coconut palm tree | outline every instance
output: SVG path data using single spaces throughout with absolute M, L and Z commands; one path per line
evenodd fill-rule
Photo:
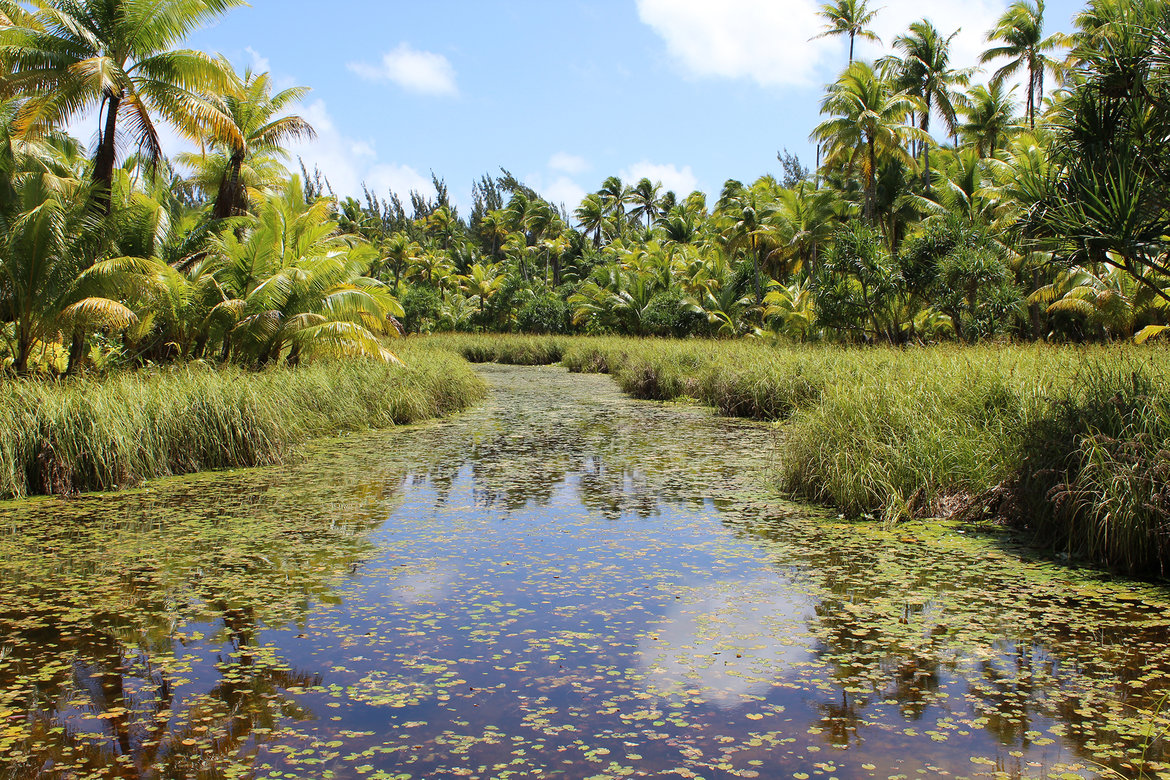
M 880 77 L 871 66 L 863 62 L 854 62 L 830 89 L 822 104 L 821 113 L 833 116 L 813 130 L 811 139 L 823 143 L 826 148 L 825 167 L 840 167 L 849 174 L 860 165 L 865 192 L 865 217 L 872 222 L 876 217 L 876 181 L 878 165 L 884 159 L 896 160 L 913 167 L 913 158 L 906 149 L 906 142 L 914 140 L 927 140 L 923 132 L 905 123 L 905 118 L 921 110 L 921 101 L 904 91 L 899 91 L 887 80 Z
M 367 356 L 392 362 L 398 359 L 379 342 L 379 336 L 397 334 L 390 318 L 404 316 L 400 305 L 382 282 L 363 276 L 375 251 L 355 236 L 341 234 L 330 217 L 330 202 L 322 199 L 308 205 L 299 177 L 292 177 L 284 189 L 269 196 L 257 209 L 257 215 L 240 235 L 227 230 L 211 248 L 222 264 L 216 278 L 234 302 L 231 306 L 238 319 L 226 332 L 224 349 L 262 365 L 286 356 L 294 364 L 307 354 L 326 353 Z
M 936 112 L 940 115 L 950 135 L 955 135 L 957 128 L 957 107 L 962 107 L 964 96 L 954 87 L 968 85 L 972 69 L 955 70 L 950 64 L 950 46 L 958 31 L 945 38 L 928 20 L 924 19 L 911 24 L 908 32 L 894 39 L 893 48 L 902 54 L 883 58 L 882 65 L 890 73 L 897 88 L 917 97 L 921 103 L 918 126 L 925 135 L 929 135 L 932 115 Z M 930 140 L 924 139 L 920 142 L 923 159 L 923 180 L 929 184 L 930 170 Z
M 1059 78 L 1062 72 L 1061 62 L 1046 55 L 1060 46 L 1064 39 L 1061 35 L 1043 36 L 1045 0 L 1017 0 L 1004 13 L 987 38 L 989 42 L 999 42 L 1003 45 L 990 48 L 981 55 L 981 64 L 1007 58 L 1008 62 L 998 69 L 993 76 L 993 82 L 1001 82 L 1022 70 L 1027 72 L 1027 97 L 1026 114 L 1030 128 L 1034 129 L 1036 111 L 1043 99 L 1045 74 L 1050 73 Z
M 0 29 L 0 59 L 9 64 L 9 88 L 26 97 L 16 124 L 23 133 L 37 134 L 97 108 L 100 121 L 92 177 L 97 186 L 97 198 L 108 213 L 111 207 L 110 193 L 117 156 L 120 124 L 129 126 L 129 134 L 147 165 L 156 165 L 163 155 L 155 117 L 162 117 L 193 138 L 211 133 L 226 139 L 240 135 L 228 117 L 204 97 L 205 93 L 229 90 L 232 78 L 220 61 L 202 52 L 174 48 L 191 32 L 229 9 L 244 4 L 243 0 L 107 0 L 98 3 L 79 0 L 40 0 L 36 11 L 22 19 L 22 25 Z
M 573 213 L 586 236 L 593 234 L 594 249 L 601 247 L 603 230 L 606 224 L 606 218 L 605 207 L 601 195 L 596 193 L 592 193 L 585 196 L 577 210 Z
M 646 221 L 646 229 L 648 233 L 651 229 L 653 222 L 661 213 L 659 206 L 659 193 L 662 185 L 653 183 L 647 178 L 642 178 L 632 189 L 630 193 L 630 203 L 634 206 L 630 213 L 631 219 L 638 220 L 644 217 Z
M 619 177 L 611 176 L 604 181 L 602 187 L 597 194 L 601 199 L 606 215 L 616 227 L 620 230 L 625 220 L 625 205 L 630 202 L 631 192 L 629 188 L 624 185 Z
M 880 9 L 869 11 L 868 0 L 837 0 L 822 5 L 820 13 L 828 22 L 824 31 L 813 39 L 835 36 L 849 36 L 849 65 L 853 64 L 855 39 L 859 38 L 879 43 L 880 39 L 869 27 Z
M 246 215 L 249 205 L 249 189 L 254 191 L 271 185 L 288 175 L 278 160 L 287 156 L 283 146 L 292 141 L 314 139 L 315 131 L 305 119 L 296 115 L 278 116 L 289 106 L 301 100 L 310 90 L 306 87 L 291 87 L 273 95 L 269 73 L 255 74 L 248 68 L 241 79 L 235 75 L 226 59 L 221 59 L 221 66 L 233 76 L 232 88 L 223 94 L 207 95 L 208 101 L 231 121 L 230 133 L 211 137 L 212 155 L 181 154 L 178 161 L 197 167 L 197 182 L 208 192 L 217 192 L 211 216 L 215 219 Z
M 988 86 L 978 85 L 971 89 L 964 106 L 959 109 L 966 119 L 958 128 L 960 136 L 967 142 L 975 146 L 980 157 L 993 157 L 1001 144 L 1016 127 L 1015 111 L 1016 103 L 1014 95 L 1015 86 L 1005 90 L 1004 81 L 992 81 Z
M 726 214 L 727 222 L 724 234 L 728 251 L 734 254 L 738 251 L 746 253 L 751 259 L 753 266 L 753 285 L 756 303 L 760 304 L 763 299 L 761 272 L 774 254 L 778 253 L 786 243 L 785 232 L 786 225 L 774 200 L 762 196 L 753 188 L 736 187 L 734 182 L 725 187 L 719 210 Z

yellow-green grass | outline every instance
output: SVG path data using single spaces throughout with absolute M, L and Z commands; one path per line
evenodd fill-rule
M 405 368 L 360 359 L 254 371 L 195 363 L 157 370 L 126 371 L 100 378 L 80 378 L 53 382 L 11 379 L 0 382 L 0 496 L 8 498 L 37 494 L 116 489 L 154 477 L 212 469 L 280 463 L 296 446 L 309 438 L 414 422 L 462 410 L 484 397 L 485 385 L 468 364 L 447 351 L 399 343 Z

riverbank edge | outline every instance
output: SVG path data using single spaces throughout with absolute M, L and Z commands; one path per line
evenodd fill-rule
M 1035 345 L 946 346 L 908 349 L 781 346 L 758 342 L 643 339 L 597 337 L 444 335 L 428 337 L 428 344 L 452 350 L 470 361 L 527 365 L 562 364 L 572 371 L 611 374 L 621 389 L 633 397 L 658 401 L 694 400 L 729 415 L 783 423 L 775 485 L 788 496 L 834 509 L 850 519 L 868 518 L 890 525 L 909 519 L 946 518 L 977 526 L 1010 528 L 1024 541 L 1064 560 L 1082 561 L 1134 576 L 1165 577 L 1170 558 L 1170 388 L 1166 380 L 1167 350 L 1126 346 L 1070 347 Z
M 12 380 L 0 381 L 0 499 L 123 489 L 159 477 L 230 468 L 277 465 L 294 456 L 298 447 L 311 439 L 414 423 L 465 410 L 486 397 L 487 385 L 467 362 L 447 350 L 404 344 L 399 351 L 404 367 L 368 360 L 342 360 L 254 371 L 194 363 L 157 370 L 124 371 L 103 378 L 81 378 L 55 382 Z

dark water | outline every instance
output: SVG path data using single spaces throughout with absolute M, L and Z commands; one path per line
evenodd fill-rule
M 666 778 L 1165 777 L 1166 690 L 1170 687 L 1170 599 L 1167 592 L 1021 558 L 990 540 L 914 525 L 889 531 L 822 518 L 768 498 L 762 478 L 781 428 L 719 419 L 698 408 L 637 402 L 622 398 L 607 377 L 570 375 L 556 369 L 483 368 L 495 391 L 486 407 L 445 423 L 318 443 L 297 466 L 169 480 L 123 495 L 25 502 L 0 508 L 0 778 Z

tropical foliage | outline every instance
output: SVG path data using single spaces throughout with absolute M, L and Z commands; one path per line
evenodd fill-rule
M 1170 14 L 1164 3 L 1091 0 L 1068 34 L 1047 30 L 1044 3 L 1019 0 L 987 34 L 988 47 L 977 63 L 955 61 L 953 32 L 917 20 L 875 62 L 858 57 L 853 42 L 881 45 L 871 26 L 880 9 L 850 0 L 824 5 L 825 34 L 849 41 L 850 63 L 827 88 L 811 138 L 824 153 L 813 171 L 785 151 L 781 176 L 727 182 L 712 204 L 704 194 L 667 192 L 658 181 L 607 178 L 578 204 L 554 204 L 504 169 L 474 182 L 471 209 L 461 214 L 444 181 L 434 178 L 434 195 L 335 194 L 320 171 L 289 173 L 288 144 L 313 139 L 313 128 L 296 110 L 305 88 L 274 92 L 268 73 L 236 72 L 224 57 L 181 48 L 186 34 L 240 4 L 234 0 L 1 0 L 0 10 L 0 253 L 0 358 L 16 374 L 74 372 L 91 367 L 201 360 L 255 366 L 306 361 L 327 354 L 394 360 L 388 337 L 440 330 L 781 338 L 866 343 L 1007 338 L 1073 340 L 1152 339 L 1169 324 Z M 159 144 L 161 121 L 193 140 L 201 151 L 168 158 Z M 67 121 L 97 119 L 96 147 L 89 150 L 63 133 Z

